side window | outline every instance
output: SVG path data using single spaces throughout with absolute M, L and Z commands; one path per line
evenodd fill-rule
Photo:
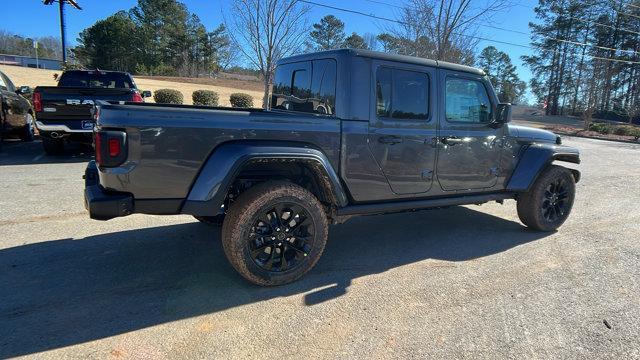
M 377 100 L 376 107 L 376 112 L 379 117 L 391 117 L 391 104 L 392 82 L 392 72 L 390 68 L 383 68 L 378 68 L 376 79 L 376 96 Z
M 335 114 L 336 73 L 336 62 L 333 60 L 313 60 L 313 75 L 310 101 L 313 103 L 315 113 L 331 115 Z
M 396 119 L 428 119 L 429 87 L 429 79 L 427 74 L 418 72 L 381 67 L 377 70 L 376 91 L 376 97 L 377 99 L 376 110 L 378 117 L 386 117 Z
M 284 104 L 286 97 L 291 95 L 291 86 L 292 82 L 293 69 L 291 64 L 279 66 L 276 70 L 274 80 L 272 91 L 271 107 L 278 109 L 284 109 Z
M 276 70 L 271 101 L 271 108 L 279 109 L 331 115 L 335 113 L 336 61 L 327 59 L 302 62 L 280 65 Z
M 306 100 L 309 96 L 310 84 L 311 83 L 310 74 L 306 69 L 301 69 L 293 71 L 293 84 L 291 92 L 293 96 L 297 98 L 302 100 L 302 99 Z
M 7 88 L 7 87 L 4 81 L 4 74 L 0 73 L 0 90 L 5 90 L 6 92 Z
M 307 99 L 310 86 L 310 75 L 311 69 L 310 62 L 296 62 L 298 63 L 285 64 L 277 67 L 275 75 L 271 101 L 271 107 L 277 109 L 301 111 Z
M 446 84 L 445 99 L 446 117 L 447 121 L 454 122 L 479 123 L 488 123 L 491 119 L 491 103 L 486 88 L 480 81 L 465 79 L 447 79 Z

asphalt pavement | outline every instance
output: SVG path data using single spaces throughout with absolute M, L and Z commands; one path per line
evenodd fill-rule
M 43 156 L 39 143 L 6 142 L 0 157 L 0 358 L 30 356 L 49 359 L 72 358 L 286 358 L 378 359 L 383 358 L 640 358 L 640 145 L 565 137 L 564 142 L 582 150 L 582 180 L 578 185 L 574 209 L 566 224 L 555 233 L 530 232 L 518 221 L 514 201 L 393 215 L 357 218 L 331 228 L 326 251 L 316 267 L 302 279 L 285 287 L 261 288 L 245 282 L 227 263 L 221 247 L 219 230 L 200 223 L 187 216 L 156 216 L 134 215 L 105 222 L 90 220 L 82 207 L 83 170 L 91 155 L 80 147 L 58 157 Z

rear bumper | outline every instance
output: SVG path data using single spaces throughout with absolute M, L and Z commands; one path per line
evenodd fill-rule
M 117 217 L 127 216 L 134 212 L 134 200 L 132 195 L 125 193 L 116 193 L 106 191 L 99 183 L 98 170 L 95 161 L 90 161 L 87 166 L 84 177 L 85 182 L 84 199 L 85 208 L 87 209 L 92 219 L 101 220 L 108 220 Z
M 86 133 L 88 134 L 93 132 L 93 122 L 89 120 L 85 121 L 71 121 L 49 122 L 45 123 L 41 121 L 36 121 L 36 128 L 41 132 L 50 132 L 73 133 Z M 91 123 L 91 126 L 87 125 Z

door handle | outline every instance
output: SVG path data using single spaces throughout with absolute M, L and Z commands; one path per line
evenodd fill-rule
M 391 145 L 403 142 L 403 140 L 401 137 L 397 136 L 389 135 L 391 136 L 382 136 L 378 138 L 378 141 L 381 143 L 386 144 L 390 144 Z
M 458 137 L 444 137 L 440 140 L 443 144 L 452 146 L 458 144 L 465 142 L 462 139 Z

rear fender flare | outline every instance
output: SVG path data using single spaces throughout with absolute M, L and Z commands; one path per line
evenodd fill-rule
M 269 160 L 293 160 L 311 163 L 315 171 L 322 171 L 322 174 L 317 174 L 328 180 L 333 204 L 339 207 L 347 206 L 347 196 L 337 175 L 326 156 L 319 150 L 298 144 L 290 146 L 260 144 L 252 143 L 232 143 L 230 144 L 222 145 L 215 150 L 203 166 L 191 189 L 182 209 L 182 213 L 203 216 L 214 216 L 219 214 L 229 188 L 244 166 L 253 161 L 264 159 Z
M 580 163 L 579 151 L 571 147 L 547 143 L 535 143 L 528 146 L 521 152 L 520 159 L 507 185 L 507 190 L 517 192 L 527 192 L 541 173 L 551 164 L 556 161 L 568 162 L 578 164 Z M 580 179 L 580 172 L 574 169 L 570 169 L 577 183 Z

